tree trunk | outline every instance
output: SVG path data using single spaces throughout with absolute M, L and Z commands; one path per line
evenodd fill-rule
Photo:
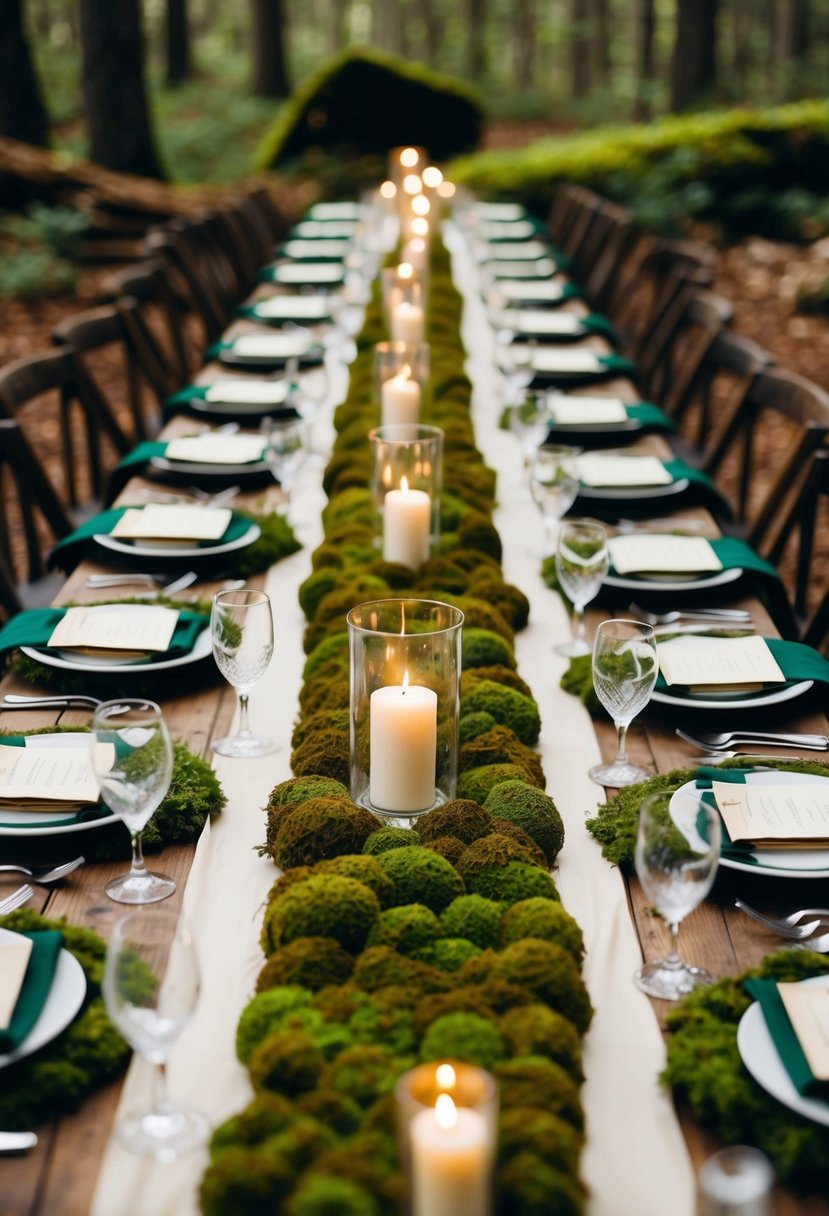
M 282 0 L 252 0 L 252 28 L 254 71 L 254 93 L 263 97 L 283 98 L 290 95 L 286 56 L 286 23 Z
M 21 0 L 0 0 L 0 135 L 41 146 L 48 146 L 48 119 L 26 40 L 22 21 Z
M 808 31 L 809 21 L 808 0 L 777 0 L 774 16 L 774 57 L 778 67 L 783 67 L 792 60 L 802 59 L 808 51 Z
M 417 11 L 423 28 L 423 47 L 424 57 L 430 66 L 434 69 L 442 39 L 442 23 L 436 10 L 434 0 L 418 0 Z
M 633 116 L 636 121 L 644 121 L 650 118 L 652 113 L 652 96 L 655 73 L 655 0 L 635 0 L 633 15 L 634 26 L 633 35 L 635 54 L 636 95 L 633 110 Z
M 190 75 L 190 48 L 187 0 L 167 0 L 166 17 L 167 79 L 169 85 L 178 85 Z
M 512 9 L 512 34 L 513 68 L 516 86 L 521 90 L 528 90 L 533 87 L 536 37 L 536 21 L 535 0 L 513 0 Z
M 337 54 L 346 46 L 349 40 L 349 28 L 350 0 L 331 0 L 329 20 L 331 54 Z
M 402 49 L 402 40 L 401 35 L 402 19 L 399 0 L 375 0 L 373 21 L 374 31 L 373 41 L 377 42 L 381 47 L 395 54 L 400 54 Z
M 751 66 L 752 58 L 751 48 L 753 23 L 752 18 L 752 0 L 733 0 L 732 9 L 732 21 L 733 51 L 732 66 L 735 83 L 739 89 L 743 86 L 746 80 Z
M 592 0 L 592 65 L 596 81 L 603 85 L 608 84 L 611 69 L 610 48 L 610 9 L 609 0 Z
M 676 112 L 686 109 L 703 99 L 716 81 L 716 68 L 717 0 L 682 0 L 677 4 L 676 29 L 673 70 L 672 107 Z
M 90 145 L 90 159 L 113 169 L 159 179 L 164 177 L 156 151 L 151 129 L 144 82 L 144 53 L 140 0 L 80 0 L 81 36 L 83 55 L 83 87 Z
M 486 0 L 466 0 L 466 31 L 467 35 L 466 58 L 466 75 L 473 80 L 479 83 L 487 68 L 486 44 L 485 40 Z
M 590 92 L 591 81 L 589 23 L 589 0 L 571 0 L 570 7 L 571 24 L 570 41 L 570 71 L 572 96 L 576 98 L 584 97 Z

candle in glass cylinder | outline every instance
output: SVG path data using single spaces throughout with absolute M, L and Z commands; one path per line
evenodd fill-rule
M 424 324 L 424 317 L 422 308 L 418 305 L 403 300 L 394 307 L 391 313 L 391 328 L 393 340 L 405 342 L 414 345 L 420 344 L 423 340 Z
M 475 1110 L 457 1107 L 449 1094 L 439 1094 L 434 1108 L 422 1110 L 415 1115 L 410 1126 L 412 1173 L 412 1211 L 415 1216 L 486 1216 L 489 1210 L 489 1186 L 490 1156 L 485 1118 Z
M 421 271 L 426 268 L 428 259 L 428 246 L 424 236 L 412 236 L 404 246 L 403 253 L 406 260 L 411 265 L 417 270 Z
M 409 424 L 416 424 L 419 418 L 421 391 L 419 383 L 411 377 L 411 368 L 405 364 L 399 373 L 383 382 L 381 389 L 382 425 Z
M 376 689 L 370 696 L 370 751 L 369 802 L 379 810 L 403 813 L 422 812 L 432 807 L 435 801 L 436 746 L 437 724 L 437 694 L 429 688 L 409 684 L 407 671 L 401 684 Z
M 383 501 L 383 561 L 400 563 L 416 570 L 429 557 L 431 513 L 431 499 L 425 491 L 409 489 L 407 479 L 402 477 L 399 490 L 389 490 Z

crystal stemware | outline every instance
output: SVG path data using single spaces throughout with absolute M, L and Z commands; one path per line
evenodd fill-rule
M 102 989 L 109 1017 L 128 1043 L 156 1068 L 156 1094 L 151 1110 L 129 1111 L 118 1123 L 117 1134 L 124 1146 L 138 1154 L 169 1162 L 205 1142 L 209 1127 L 204 1115 L 185 1105 L 170 1101 L 166 1092 L 166 1064 L 171 1046 L 181 1036 L 195 1009 L 199 992 L 199 968 L 192 936 L 175 911 L 160 910 L 132 912 L 116 923 L 107 950 Z
M 282 509 L 286 515 L 290 515 L 291 492 L 298 472 L 305 458 L 305 425 L 302 418 L 276 418 L 268 417 L 263 420 L 260 428 L 267 441 L 264 457 L 275 479 L 280 485 L 283 495 Z
M 521 497 L 530 498 L 530 478 L 533 461 L 539 447 L 544 441 L 548 434 L 550 418 L 546 392 L 523 392 L 520 399 L 510 409 L 509 418 L 510 430 L 519 441 L 522 461 L 522 473 L 520 485 Z
M 556 652 L 567 657 L 574 657 L 591 654 L 591 646 L 586 642 L 584 613 L 586 604 L 595 598 L 609 569 L 609 558 L 606 529 L 601 523 L 586 519 L 569 519 L 561 523 L 555 562 L 559 586 L 573 605 L 572 637 L 570 642 L 556 646 Z
M 110 880 L 105 887 L 106 894 L 114 901 L 127 904 L 149 904 L 165 899 L 175 891 L 176 883 L 170 876 L 148 871 L 143 858 L 142 831 L 169 789 L 173 765 L 171 740 L 160 707 L 155 703 L 141 698 L 103 702 L 96 708 L 90 729 L 93 737 L 92 762 L 104 802 L 125 824 L 130 834 L 132 849 L 131 869 L 128 874 Z
M 555 552 L 558 524 L 562 517 L 573 504 L 578 494 L 579 482 L 577 459 L 581 449 L 553 444 L 543 444 L 536 449 L 530 472 L 530 489 L 532 497 L 541 511 L 544 523 L 544 541 L 542 558 Z
M 506 382 L 505 404 L 515 404 L 520 403 L 522 395 L 532 382 L 534 377 L 533 360 L 536 344 L 534 340 L 516 342 L 514 330 L 496 330 L 496 360 L 498 368 Z
M 271 603 L 266 592 L 247 588 L 221 591 L 214 596 L 211 618 L 211 632 L 214 657 L 220 672 L 238 692 L 240 716 L 238 733 L 212 742 L 213 751 L 225 756 L 243 758 L 264 756 L 276 750 L 277 744 L 269 738 L 252 733 L 249 726 L 249 694 L 267 668 L 273 654 L 274 636 Z
M 635 869 L 645 894 L 666 922 L 670 935 L 669 953 L 660 960 L 644 965 L 635 974 L 636 985 L 650 995 L 661 999 L 676 1000 L 697 986 L 712 983 L 712 977 L 706 969 L 682 962 L 677 951 L 679 923 L 704 900 L 714 883 L 720 855 L 721 823 L 718 812 L 693 793 L 678 792 L 672 795 L 664 791 L 646 798 L 641 805 L 635 851 Z
M 591 779 L 604 786 L 618 788 L 647 779 L 652 774 L 627 760 L 626 737 L 630 722 L 648 703 L 658 675 L 658 660 L 655 635 L 652 627 L 637 621 L 614 619 L 600 623 L 594 641 L 592 666 L 594 687 L 597 697 L 613 719 L 618 735 L 617 755 L 612 763 L 595 766 L 588 771 Z

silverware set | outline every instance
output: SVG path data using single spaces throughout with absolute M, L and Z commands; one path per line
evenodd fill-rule
M 681 622 L 687 620 L 705 622 L 714 626 L 725 627 L 729 625 L 749 625 L 753 622 L 750 612 L 740 609 L 681 609 L 664 613 L 656 613 L 649 611 L 637 604 L 631 603 L 628 610 L 636 617 L 653 626 L 663 626 Z
M 17 909 L 27 902 L 33 896 L 33 889 L 29 884 L 24 884 L 11 894 L 0 901 L 0 915 L 5 915 Z
M 167 595 L 171 595 L 193 584 L 199 578 L 195 571 L 188 571 L 183 574 L 171 579 L 162 574 L 143 572 L 128 572 L 108 574 L 93 574 L 88 576 L 86 583 L 87 588 L 99 589 L 132 584 L 146 584 Z
M 765 747 L 780 747 L 824 751 L 829 749 L 829 737 L 819 734 L 752 731 L 742 731 L 711 733 L 693 733 L 677 727 L 676 734 L 681 738 L 704 751 L 721 752 L 730 749 L 735 745 L 755 745 Z
M 821 953 L 829 951 L 829 908 L 808 908 L 799 910 L 780 918 L 771 917 L 751 907 L 741 900 L 736 898 L 734 905 L 753 920 L 780 936 L 793 942 L 791 949 L 816 951 Z M 825 931 L 813 937 L 817 930 L 822 928 Z

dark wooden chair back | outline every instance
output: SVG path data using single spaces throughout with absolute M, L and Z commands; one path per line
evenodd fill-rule
M 50 603 L 61 580 L 58 576 L 46 578 L 45 556 L 54 541 L 69 534 L 75 525 L 55 492 L 50 477 L 37 459 L 24 434 L 22 426 L 16 418 L 0 417 L 0 601 L 9 616 L 24 606 Z M 44 579 L 43 586 L 35 588 Z
M 776 527 L 766 555 L 780 568 L 785 578 L 790 581 L 793 567 L 793 588 L 792 601 L 796 620 L 802 631 L 802 639 L 817 648 L 829 640 L 829 554 L 815 552 L 816 536 L 825 536 L 829 519 L 829 449 L 812 451 L 801 492 Z M 810 620 L 809 615 L 816 602 L 817 606 Z
M 630 213 L 626 209 L 605 200 L 602 207 L 602 226 L 600 230 L 600 239 L 592 253 L 592 260 L 581 272 L 587 300 L 594 311 L 605 313 L 617 279 L 633 244 L 639 235 Z
M 671 412 L 677 395 L 694 377 L 717 337 L 725 331 L 733 316 L 733 307 L 725 298 L 706 291 L 687 291 L 682 281 L 678 275 L 672 302 L 653 327 L 647 344 L 641 351 L 637 364 L 644 389 L 650 399 L 654 400 Z
M 152 335 L 164 364 L 171 392 L 188 382 L 199 361 L 199 356 L 204 346 L 203 328 L 192 310 L 187 296 L 176 289 L 160 259 L 148 259 L 140 263 L 126 267 L 110 276 L 107 286 L 105 301 L 112 304 L 121 299 L 136 300 L 142 324 Z
M 686 457 L 698 464 L 703 462 L 734 413 L 738 411 L 756 376 L 772 367 L 775 360 L 769 352 L 750 339 L 726 329 L 716 334 L 710 344 L 701 339 L 701 359 L 689 361 L 685 368 L 667 388 L 661 404 L 680 427 L 681 437 L 677 442 Z
M 226 326 L 228 317 L 228 304 L 221 289 L 217 285 L 209 260 L 199 255 L 196 242 L 191 233 L 181 229 L 164 228 L 150 231 L 147 236 L 146 243 L 148 253 L 159 258 L 172 278 L 180 280 L 184 284 L 192 309 L 199 317 L 204 328 L 206 343 L 212 342 L 220 336 Z

